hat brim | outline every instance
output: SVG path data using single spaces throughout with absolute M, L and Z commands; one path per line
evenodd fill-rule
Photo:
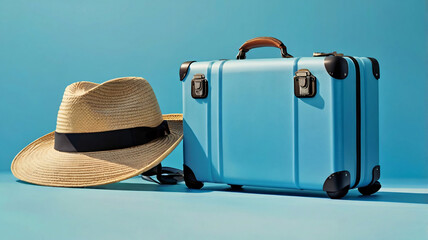
M 121 149 L 104 151 L 72 153 L 66 152 L 61 152 L 54 149 L 54 131 L 36 140 L 23 149 L 14 159 L 11 166 L 11 170 L 15 177 L 24 181 L 40 185 L 66 187 L 80 187 L 102 185 L 121 181 L 138 175 L 156 166 L 175 149 L 182 139 L 183 133 L 182 115 L 176 114 L 163 115 L 166 121 L 167 119 L 170 132 L 167 136 L 157 139 L 145 144 L 133 147 Z

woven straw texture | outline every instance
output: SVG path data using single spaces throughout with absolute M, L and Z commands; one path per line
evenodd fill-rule
M 143 145 L 121 149 L 105 151 L 74 153 L 61 152 L 54 149 L 54 131 L 31 143 L 18 154 L 13 161 L 11 167 L 12 172 L 18 179 L 35 184 L 51 186 L 76 187 L 92 186 L 106 184 L 121 181 L 140 174 L 150 169 L 158 164 L 178 145 L 182 138 L 182 114 L 172 114 L 162 115 L 153 90 L 145 79 L 132 77 L 133 78 L 121 78 L 108 81 L 102 84 L 83 82 L 74 83 L 66 88 L 57 119 L 57 132 L 68 133 L 97 132 L 144 126 L 151 127 L 158 126 L 163 120 L 167 120 L 171 133 L 165 137 L 159 138 Z
M 79 82 L 69 85 L 65 90 L 58 114 L 56 131 L 62 133 L 73 133 L 96 132 L 130 128 L 138 126 L 156 127 L 163 121 L 161 112 L 155 95 L 149 83 L 144 78 L 137 78 L 129 77 L 110 80 L 101 85 L 89 82 Z

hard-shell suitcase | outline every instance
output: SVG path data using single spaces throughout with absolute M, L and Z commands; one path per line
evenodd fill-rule
M 275 38 L 263 37 L 249 40 L 242 45 L 236 60 L 220 60 L 201 62 L 186 62 L 181 65 L 180 76 L 182 82 L 184 125 L 184 170 L 186 186 L 197 189 L 203 187 L 203 182 L 226 183 L 238 189 L 244 185 L 315 190 L 323 190 L 332 198 L 340 198 L 346 195 L 349 189 L 356 188 L 364 195 L 369 195 L 378 191 L 381 186 L 378 180 L 380 176 L 378 145 L 378 92 L 379 64 L 375 58 L 345 56 L 335 53 L 314 53 L 314 57 L 291 57 L 283 43 Z M 245 60 L 246 52 L 253 48 L 267 46 L 280 48 L 282 58 Z

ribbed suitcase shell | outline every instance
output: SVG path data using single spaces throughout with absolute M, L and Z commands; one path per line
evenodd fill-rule
M 356 67 L 351 58 L 345 57 L 348 67 L 348 76 L 344 79 L 336 79 L 329 75 L 324 64 L 325 57 L 303 57 L 301 58 L 285 58 L 238 60 L 223 60 L 203 62 L 193 62 L 188 68 L 186 77 L 182 80 L 184 125 L 184 164 L 191 169 L 198 181 L 244 185 L 315 190 L 322 190 L 326 180 L 331 174 L 346 170 L 351 174 L 350 187 L 360 187 L 369 185 L 373 179 L 372 169 L 379 164 L 378 141 L 378 80 L 374 75 L 371 59 L 364 57 L 355 57 L 360 69 L 360 89 L 361 159 L 359 184 L 355 185 L 357 177 L 357 115 Z M 311 98 L 299 98 L 295 96 L 293 78 L 298 69 L 308 69 L 316 78 L 316 95 Z M 204 74 L 209 84 L 208 97 L 201 99 L 192 98 L 191 83 L 194 74 Z

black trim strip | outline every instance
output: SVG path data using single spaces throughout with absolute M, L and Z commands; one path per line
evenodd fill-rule
M 167 121 L 165 119 L 158 127 L 139 127 L 124 129 L 101 132 L 85 133 L 61 133 L 55 132 L 55 138 L 54 149 L 63 152 L 88 152 L 110 150 L 126 148 L 141 145 L 149 142 L 153 140 L 164 136 L 170 133 Z
M 359 184 L 361 176 L 361 97 L 360 68 L 358 62 L 355 58 L 350 56 L 345 56 L 350 58 L 353 62 L 355 66 L 356 76 L 356 120 L 357 124 L 356 129 L 356 146 L 357 154 L 356 177 L 355 184 L 350 188 L 354 188 Z

